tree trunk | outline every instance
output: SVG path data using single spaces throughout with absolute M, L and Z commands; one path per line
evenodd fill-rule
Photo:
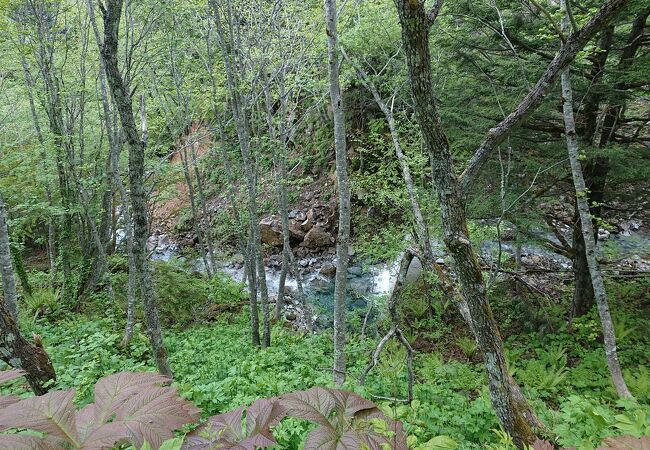
M 334 302 L 334 361 L 333 372 L 334 382 L 340 386 L 345 380 L 346 374 L 346 355 L 345 351 L 346 337 L 346 296 L 347 286 L 348 250 L 350 235 L 350 196 L 348 180 L 346 135 L 344 109 L 339 77 L 339 55 L 337 25 L 338 22 L 336 0 L 325 0 L 325 10 L 326 30 L 328 38 L 328 65 L 330 100 L 333 113 L 335 154 L 336 154 L 336 170 L 338 186 L 339 214 L 339 219 L 336 252 L 336 268 Z
M 18 298 L 11 254 L 8 228 L 7 221 L 8 217 L 2 193 L 0 193 L 0 273 L 2 277 L 2 284 L 4 296 L 4 302 L 8 311 L 15 322 L 18 322 Z
M 203 231 L 204 240 L 207 247 L 208 256 L 211 268 L 212 275 L 214 275 L 217 269 L 213 244 L 213 235 L 211 227 L 210 219 L 208 214 L 206 197 L 201 173 L 198 164 L 198 159 L 195 147 L 193 145 L 190 150 L 192 160 L 192 164 L 194 171 L 202 214 L 203 220 L 200 224 Z
M 101 6 L 104 23 L 104 40 L 101 51 L 101 57 L 103 58 L 108 82 L 119 113 L 123 131 L 129 146 L 129 176 L 134 232 L 133 247 L 137 277 L 143 298 L 145 322 L 158 370 L 165 375 L 171 376 L 172 374 L 164 345 L 162 331 L 158 315 L 155 292 L 147 261 L 146 244 L 148 236 L 147 201 L 144 180 L 146 136 L 146 127 L 143 126 L 143 139 L 138 136 L 130 94 L 119 71 L 117 57 L 119 24 L 122 10 L 123 0 L 107 0 L 105 6 Z M 141 98 L 141 122 L 145 126 L 144 98 Z
M 208 259 L 207 249 L 204 243 L 203 229 L 200 225 L 198 215 L 195 198 L 193 181 L 191 176 L 188 155 L 185 145 L 192 145 L 191 143 L 183 145 L 179 150 L 184 175 L 188 189 L 188 193 L 190 201 L 193 228 L 198 240 L 199 249 L 206 271 L 208 278 L 212 278 L 212 270 L 211 265 Z
M 11 313 L 7 309 L 2 301 L 0 301 L 0 358 L 11 367 L 25 371 L 27 380 L 35 395 L 44 395 L 48 390 L 47 383 L 51 380 L 55 380 L 56 378 L 54 369 L 48 355 L 41 346 L 29 343 L 21 334 L 16 321 L 12 317 Z
M 112 121 L 113 117 L 106 82 L 106 73 L 104 59 L 100 58 L 99 63 L 100 67 L 99 74 L 100 88 L 103 111 L 103 117 L 108 139 L 113 181 L 113 185 L 117 187 L 120 198 L 124 226 L 125 238 L 127 245 L 128 277 L 127 300 L 127 321 L 124 335 L 121 345 L 127 347 L 132 337 L 135 320 L 135 310 L 137 299 L 135 257 L 133 243 L 133 231 L 127 192 L 121 177 L 119 156 L 121 149 L 117 128 Z M 91 25 L 100 51 L 102 47 L 102 43 L 94 13 L 93 0 L 87 0 L 86 4 Z
M 229 2 L 222 6 L 215 0 L 212 3 L 219 42 L 224 60 L 226 76 L 229 92 L 231 97 L 230 102 L 234 118 L 247 185 L 248 201 L 248 211 L 250 223 L 249 244 L 251 259 L 248 270 L 256 271 L 255 277 L 249 275 L 249 289 L 252 293 L 259 288 L 263 316 L 263 334 L 261 343 L 263 348 L 270 346 L 270 315 L 268 303 L 268 293 L 261 244 L 257 203 L 257 190 L 254 166 L 254 159 L 251 152 L 251 135 L 248 102 L 241 90 L 240 76 L 244 76 L 237 71 L 242 66 L 239 51 L 234 44 L 234 36 L 226 35 L 222 21 L 221 7 L 226 8 L 226 25 L 231 32 L 236 33 L 241 21 L 233 15 L 233 5 Z M 251 293 L 251 315 L 257 315 L 257 298 L 253 299 Z M 252 318 L 253 328 L 255 328 L 255 319 Z M 253 341 L 255 344 L 255 331 L 253 331 Z M 257 286 L 253 285 L 253 280 L 257 282 Z
M 582 171 L 574 119 L 572 91 L 570 76 L 570 70 L 566 69 L 561 76 L 563 111 L 563 116 L 565 125 L 567 146 L 576 196 L 576 200 L 584 240 L 585 252 L 603 332 L 606 361 L 612 378 L 613 383 L 619 396 L 627 398 L 631 396 L 623 377 L 618 359 L 614 329 L 603 279 L 596 257 L 596 244 L 587 195 L 587 190 Z M 568 19 L 566 16 L 563 21 L 563 28 L 568 28 Z M 566 0 L 561 0 L 562 7 L 566 10 Z
M 402 29 L 402 38 L 407 60 L 416 116 L 421 130 L 424 143 L 434 158 L 431 162 L 436 192 L 439 201 L 445 246 L 453 259 L 461 295 L 467 302 L 474 327 L 475 336 L 484 356 L 491 399 L 499 420 L 518 446 L 532 443 L 536 437 L 530 425 L 531 419 L 534 415 L 528 403 L 513 386 L 504 352 L 503 343 L 487 297 L 481 269 L 471 244 L 466 219 L 462 191 L 455 174 L 449 145 L 441 124 L 432 87 L 431 65 L 429 49 L 429 32 L 432 22 L 424 8 L 424 2 L 407 0 L 395 0 Z
M 30 111 L 34 127 L 40 147 L 41 166 L 43 171 L 43 175 L 47 177 L 47 156 L 45 150 L 45 141 L 41 129 L 36 110 L 34 99 L 34 89 L 33 80 L 26 61 L 25 55 L 21 52 L 21 61 L 28 93 L 28 98 L 30 107 Z M 48 233 L 47 250 L 50 269 L 50 280 L 53 282 L 56 271 L 56 257 L 55 253 L 56 241 L 56 232 L 54 219 L 50 215 L 48 218 Z M 54 205 L 50 183 L 47 179 L 44 183 L 45 192 L 49 207 L 53 209 Z

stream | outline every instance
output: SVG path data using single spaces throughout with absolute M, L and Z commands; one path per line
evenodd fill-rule
M 369 299 L 378 299 L 389 294 L 395 280 L 397 264 L 365 264 L 357 262 L 348 268 L 348 295 L 347 304 L 349 310 L 366 310 Z M 600 257 L 615 254 L 618 261 L 629 260 L 646 270 L 650 269 L 650 236 L 637 231 L 629 231 L 624 233 L 601 235 L 598 247 Z M 315 310 L 321 321 L 331 321 L 333 310 L 334 279 L 321 275 L 317 268 L 303 274 L 303 287 L 308 300 Z M 559 270 L 572 268 L 570 260 L 531 240 L 521 245 L 521 257 L 535 262 L 544 261 L 545 265 Z M 148 245 L 152 260 L 167 261 L 179 254 L 179 247 L 165 235 L 161 235 Z M 479 247 L 483 258 L 488 264 L 496 259 L 499 245 L 497 241 L 487 240 L 480 243 Z M 280 276 L 280 271 L 266 267 L 266 276 L 269 295 L 273 297 L 277 295 Z M 244 275 L 242 265 L 231 261 L 225 261 L 220 270 L 242 283 Z M 433 245 L 437 263 L 449 263 L 442 242 L 434 241 Z M 501 242 L 502 260 L 515 255 L 515 242 Z M 407 277 L 407 281 L 414 281 L 419 275 L 422 266 L 415 259 Z M 188 261 L 194 270 L 204 272 L 204 266 L 202 258 Z M 297 290 L 297 281 L 293 278 L 287 275 L 286 284 L 289 290 Z M 540 237 L 556 241 L 554 236 L 540 233 Z M 184 256 L 178 258 L 187 261 Z

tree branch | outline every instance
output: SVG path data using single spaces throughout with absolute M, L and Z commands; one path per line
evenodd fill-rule
M 429 26 L 432 26 L 440 12 L 443 5 L 443 0 L 436 0 L 434 4 L 429 11 L 427 15 Z
M 496 126 L 489 131 L 469 162 L 465 170 L 461 175 L 459 180 L 462 190 L 466 193 L 478 175 L 483 165 L 497 145 L 504 141 L 513 129 L 521 124 L 540 104 L 563 69 L 567 67 L 575 58 L 578 52 L 604 27 L 609 23 L 628 2 L 627 0 L 608 0 L 594 16 L 585 25 L 580 32 L 569 37 L 566 43 L 549 64 L 546 70 L 535 85 L 516 108 Z

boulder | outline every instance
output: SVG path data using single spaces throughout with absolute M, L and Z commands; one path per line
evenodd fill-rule
M 305 236 L 305 232 L 301 229 L 301 224 L 296 222 L 292 220 L 289 222 L 289 226 L 290 238 L 293 244 L 299 243 L 303 240 Z
M 306 213 L 305 219 L 303 221 L 300 226 L 303 231 L 307 232 L 312 228 L 315 215 L 314 211 L 315 210 L 311 209 Z
M 322 266 L 319 273 L 327 277 L 333 277 L 336 273 L 336 265 L 331 262 L 325 262 Z
M 283 241 L 282 232 L 282 228 L 280 218 L 274 215 L 267 217 L 262 219 L 259 224 L 260 230 L 261 240 L 263 243 L 274 247 L 281 246 Z
M 307 233 L 304 238 L 303 245 L 308 248 L 313 249 L 328 247 L 334 242 L 332 235 L 319 226 L 313 226 Z

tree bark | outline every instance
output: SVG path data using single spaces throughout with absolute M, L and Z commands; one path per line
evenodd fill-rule
M 119 71 L 117 58 L 119 27 L 123 0 L 107 0 L 104 7 L 100 3 L 104 24 L 104 40 L 101 51 L 101 57 L 103 58 L 108 82 L 119 113 L 123 131 L 129 146 L 129 175 L 134 232 L 133 245 L 137 278 L 143 298 L 145 319 L 147 330 L 158 369 L 162 374 L 171 376 L 172 374 L 164 344 L 162 330 L 159 319 L 155 292 L 147 261 L 146 246 L 148 235 L 147 201 L 144 180 L 146 137 L 146 128 L 141 139 L 138 135 L 130 94 Z M 141 122 L 145 125 L 144 98 L 141 98 Z
M 21 61 L 28 93 L 28 98 L 30 107 L 30 111 L 34 127 L 40 147 L 41 166 L 43 171 L 44 176 L 47 176 L 47 156 L 45 150 L 45 143 L 37 113 L 34 100 L 34 85 L 32 77 L 28 67 L 26 59 L 21 51 Z M 56 274 L 56 227 L 54 219 L 50 216 L 48 219 L 48 233 L 47 250 L 50 269 L 50 280 L 53 281 Z M 46 180 L 44 186 L 47 200 L 50 208 L 54 207 L 52 192 L 50 182 Z
M 8 311 L 15 322 L 18 322 L 18 297 L 11 254 L 8 227 L 7 223 L 8 219 L 6 208 L 2 193 L 0 193 L 0 273 L 2 277 L 2 284 L 4 296 L 4 302 Z
M 326 30 L 328 38 L 328 69 L 330 98 L 333 114 L 337 180 L 338 184 L 339 216 L 338 232 L 336 250 L 336 267 L 334 301 L 334 357 L 333 376 L 335 384 L 340 385 L 345 381 L 346 373 L 346 294 L 347 288 L 348 248 L 350 237 L 350 196 L 348 180 L 346 133 L 345 125 L 344 108 L 339 76 L 339 54 L 337 24 L 338 23 L 336 0 L 325 0 L 325 10 Z
M 513 386 L 504 352 L 503 343 L 487 297 L 481 269 L 471 243 L 465 214 L 462 189 L 454 173 L 454 167 L 448 141 L 441 124 L 432 87 L 431 63 L 429 49 L 429 33 L 432 23 L 424 7 L 424 2 L 408 0 L 395 0 L 402 29 L 402 40 L 406 55 L 416 115 L 425 145 L 434 159 L 431 161 L 434 185 L 439 202 L 445 245 L 454 262 L 454 268 L 459 281 L 459 291 L 468 304 L 477 341 L 484 356 L 490 394 L 497 417 L 519 447 L 532 443 L 536 437 L 531 427 L 533 413 L 528 403 Z
M 32 344 L 25 339 L 20 332 L 17 324 L 3 302 L 0 300 L 0 358 L 11 367 L 23 370 L 30 386 L 36 395 L 44 395 L 48 390 L 47 383 L 51 380 L 56 380 L 55 372 L 49 357 L 42 346 Z
M 135 311 L 137 300 L 136 275 L 137 270 L 135 259 L 133 237 L 133 228 L 127 191 L 121 177 L 119 156 L 121 151 L 121 146 L 117 130 L 112 121 L 113 115 L 107 88 L 105 64 L 103 58 L 99 58 L 100 69 L 99 73 L 100 89 L 104 122 L 107 132 L 113 179 L 113 183 L 117 188 L 120 198 L 124 226 L 125 238 L 127 245 L 128 277 L 127 300 L 127 320 L 124 337 L 121 343 L 123 347 L 128 346 L 132 337 L 135 320 Z M 86 0 L 89 18 L 99 50 L 101 51 L 103 45 L 95 17 L 94 11 L 93 0 Z
M 233 36 L 227 36 L 222 23 L 222 16 L 219 3 L 214 0 L 212 2 L 219 41 L 223 56 L 229 93 L 231 97 L 230 101 L 237 133 L 247 185 L 248 201 L 248 211 L 250 223 L 249 248 L 251 259 L 249 270 L 256 271 L 255 277 L 249 275 L 249 291 L 254 292 L 259 287 L 263 319 L 263 334 L 261 344 L 263 348 L 270 346 L 270 315 L 268 303 L 268 293 L 261 244 L 257 203 L 257 190 L 254 166 L 254 159 L 251 152 L 251 135 L 249 117 L 248 102 L 241 90 L 238 69 L 242 66 L 239 53 L 240 49 L 236 48 Z M 233 16 L 233 5 L 229 2 L 224 6 L 227 10 L 226 25 L 233 33 L 240 25 L 240 20 Z M 257 315 L 257 299 L 251 299 L 251 315 Z M 253 341 L 255 344 L 255 332 L 253 332 Z M 253 328 L 256 320 L 252 318 Z M 256 287 L 252 281 L 258 282 Z
M 586 258 L 602 327 L 606 360 L 613 383 L 619 396 L 626 398 L 632 397 L 624 380 L 618 359 L 614 329 L 603 279 L 596 257 L 596 243 L 592 221 L 592 217 L 590 213 L 586 187 L 581 165 L 573 109 L 573 95 L 570 78 L 570 71 L 568 67 L 561 76 L 563 111 L 563 117 L 566 131 L 565 135 L 575 190 L 577 208 L 580 216 L 580 220 L 584 242 Z M 568 28 L 568 13 L 563 20 L 563 28 Z M 566 10 L 566 0 L 561 0 L 562 7 Z

